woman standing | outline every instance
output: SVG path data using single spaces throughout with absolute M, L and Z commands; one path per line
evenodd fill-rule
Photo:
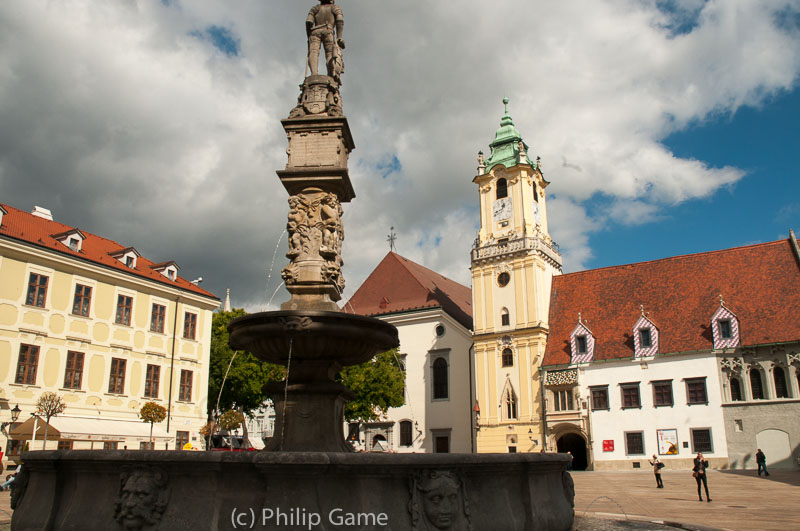
M 661 476 L 661 470 L 664 466 L 662 462 L 658 458 L 656 454 L 654 454 L 653 459 L 648 462 L 653 466 L 655 478 L 657 483 L 657 488 L 663 488 L 663 484 Z
M 709 494 L 706 471 L 709 465 L 708 461 L 704 459 L 702 453 L 698 452 L 697 456 L 694 460 L 693 475 L 697 483 L 697 490 L 699 501 L 703 501 L 701 493 L 701 480 L 705 490 L 707 501 L 708 503 L 712 501 Z

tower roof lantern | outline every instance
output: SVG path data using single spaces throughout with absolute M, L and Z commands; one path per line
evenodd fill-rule
M 515 126 L 508 109 L 509 97 L 504 97 L 503 102 L 505 107 L 505 111 L 500 123 L 500 127 L 496 131 L 494 141 L 490 144 L 491 152 L 490 156 L 485 160 L 485 166 L 484 173 L 488 173 L 495 165 L 502 164 L 507 167 L 511 167 L 523 162 L 536 168 L 536 164 L 531 161 L 527 154 L 528 150 L 528 146 L 523 140 L 520 132 Z

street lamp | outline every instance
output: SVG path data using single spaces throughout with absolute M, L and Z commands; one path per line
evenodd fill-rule
M 6 429 L 8 426 L 16 422 L 20 416 L 21 410 L 17 404 L 10 412 L 11 414 L 11 422 L 4 422 L 0 425 L 0 429 L 7 439 L 6 450 L 8 446 L 9 435 Z

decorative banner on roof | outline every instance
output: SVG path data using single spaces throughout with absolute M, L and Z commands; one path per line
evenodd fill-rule
M 545 385 L 564 385 L 577 384 L 577 369 L 565 369 L 567 370 L 547 371 L 545 379 Z

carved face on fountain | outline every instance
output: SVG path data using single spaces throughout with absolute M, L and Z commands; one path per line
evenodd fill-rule
M 432 472 L 426 479 L 419 483 L 418 488 L 421 492 L 423 512 L 429 528 L 445 531 L 454 529 L 461 516 L 461 499 L 460 482 L 457 477 L 447 472 Z
M 134 470 L 123 473 L 121 477 L 121 485 L 118 502 L 116 506 L 115 519 L 124 529 L 138 531 L 158 523 L 166 506 L 169 495 L 166 476 L 164 471 L 141 467 Z

